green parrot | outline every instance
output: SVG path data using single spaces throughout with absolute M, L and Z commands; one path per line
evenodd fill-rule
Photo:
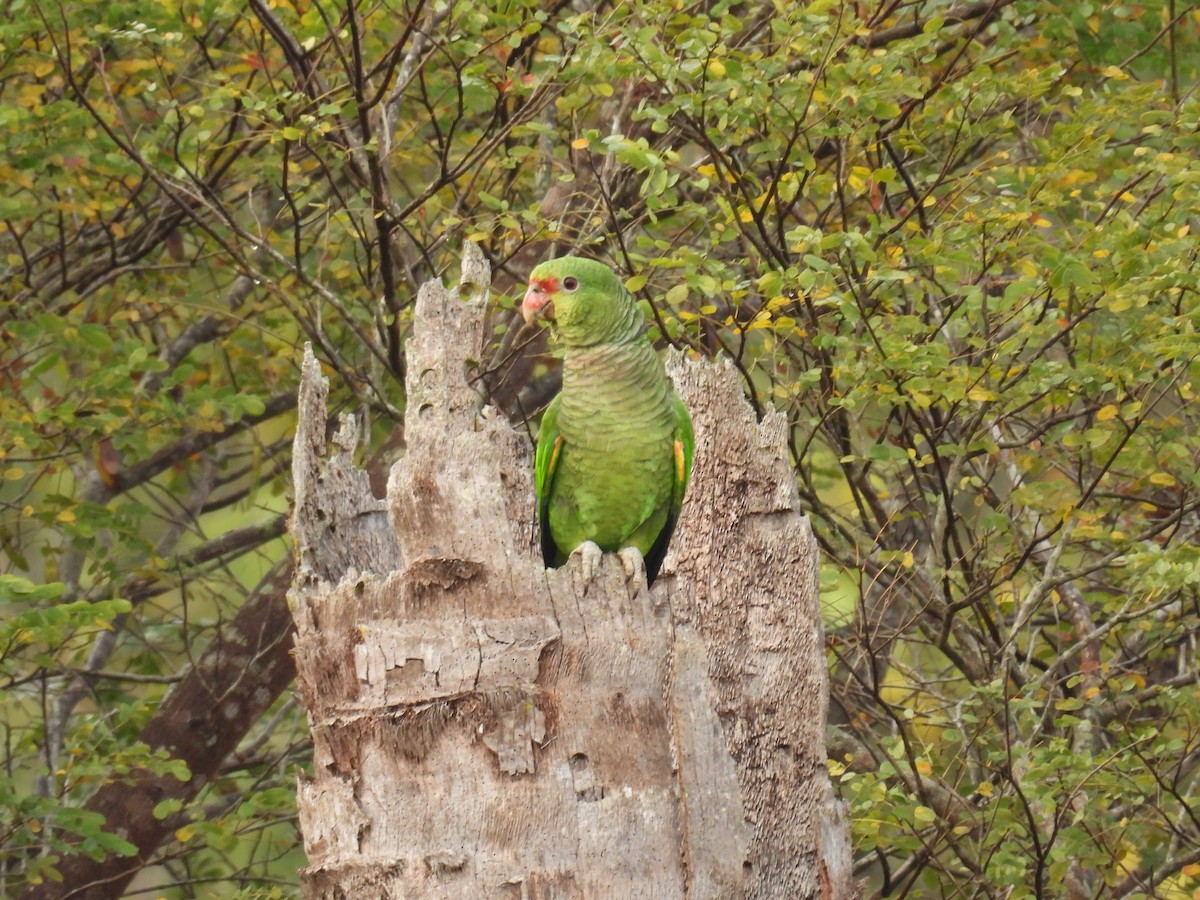
M 644 317 L 617 275 L 602 263 L 578 257 L 564 257 L 539 264 L 532 272 L 521 310 L 527 322 L 540 318 L 550 323 L 552 341 L 563 349 L 562 390 L 545 411 L 536 445 L 535 481 L 543 555 L 548 566 L 560 567 L 574 550 L 589 541 L 608 553 L 636 547 L 644 560 L 648 584 L 657 576 L 676 524 L 691 472 L 695 440 L 689 413 L 665 375 L 663 365 L 647 335 Z

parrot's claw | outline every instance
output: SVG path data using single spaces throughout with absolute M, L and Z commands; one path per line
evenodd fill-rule
M 618 555 L 626 575 L 627 582 L 632 580 L 635 584 L 646 582 L 647 575 L 643 555 L 636 547 L 627 547 L 620 550 Z
M 603 554 L 598 545 L 591 541 L 585 541 L 572 551 L 571 556 L 579 555 L 581 559 L 581 569 L 584 582 L 592 582 L 600 568 Z

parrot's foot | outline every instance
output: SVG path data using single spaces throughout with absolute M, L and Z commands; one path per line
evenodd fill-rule
M 647 575 L 644 558 L 639 550 L 634 547 L 627 547 L 620 550 L 618 554 L 624 570 L 627 582 L 632 581 L 636 584 L 644 584 L 647 579 Z
M 585 582 L 592 582 L 600 568 L 603 554 L 598 545 L 591 541 L 585 541 L 572 551 L 571 556 L 579 555 L 581 559 L 581 565 L 582 575 Z

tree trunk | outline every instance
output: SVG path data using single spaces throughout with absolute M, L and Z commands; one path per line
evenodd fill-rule
M 816 583 L 817 551 L 807 520 L 800 515 L 780 414 L 757 424 L 730 366 L 671 359 L 669 370 L 694 419 L 696 468 L 671 551 L 652 591 L 609 553 L 589 578 L 578 555 L 557 571 L 544 568 L 538 545 L 529 439 L 480 403 L 470 379 L 483 349 L 483 322 L 489 272 L 477 249 L 468 244 L 463 278 L 472 295 L 465 301 L 433 282 L 420 291 L 408 354 L 406 452 L 392 470 L 386 507 L 398 547 L 376 527 L 383 504 L 372 499 L 343 436 L 325 459 L 325 383 L 311 354 L 306 358 L 295 452 L 298 577 L 291 593 L 299 684 L 314 733 L 313 775 L 300 783 L 300 816 L 309 863 L 303 875 L 307 897 L 469 897 L 854 897 L 846 816 L 828 781 L 824 743 L 827 683 Z

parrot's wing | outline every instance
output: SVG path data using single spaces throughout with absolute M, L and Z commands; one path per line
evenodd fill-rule
M 673 395 L 676 418 L 676 425 L 673 446 L 672 484 L 670 494 L 670 504 L 667 518 L 661 531 L 645 557 L 648 584 L 652 583 L 657 575 L 667 551 L 682 505 L 691 474 L 694 451 L 694 435 L 690 414 L 678 395 Z
M 549 515 L 549 504 L 555 473 L 561 454 L 563 439 L 558 427 L 557 421 L 561 398 L 561 394 L 553 399 L 543 415 L 538 435 L 535 458 L 535 485 L 538 517 L 544 562 L 549 566 L 555 565 L 558 557 L 558 549 L 550 532 Z

